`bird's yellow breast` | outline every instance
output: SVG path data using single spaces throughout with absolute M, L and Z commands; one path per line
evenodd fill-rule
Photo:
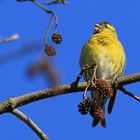
M 97 76 L 100 78 L 105 79 L 109 79 L 115 76 L 123 75 L 122 74 L 124 69 L 125 63 L 125 54 L 122 46 L 115 32 L 110 32 L 107 30 L 101 33 L 92 35 L 91 37 L 84 46 L 81 53 L 80 60 L 80 64 L 82 68 L 85 64 L 92 65 L 92 64 L 96 64 L 100 65 L 98 67 Z

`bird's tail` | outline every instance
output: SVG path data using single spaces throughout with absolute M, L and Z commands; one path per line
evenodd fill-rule
M 95 90 L 93 91 L 95 92 L 91 91 L 91 95 L 94 100 L 95 98 L 97 102 L 95 107 L 94 108 L 94 112 L 93 110 L 94 116 L 93 114 L 94 117 L 93 118 L 92 127 L 95 127 L 100 123 L 102 127 L 106 128 L 106 124 L 105 113 L 105 102 L 107 101 L 100 97 L 100 96 L 97 90 Z
M 102 119 L 98 118 L 94 118 L 92 123 L 92 127 L 95 127 L 100 123 L 102 127 L 106 128 L 106 121 L 105 117 Z

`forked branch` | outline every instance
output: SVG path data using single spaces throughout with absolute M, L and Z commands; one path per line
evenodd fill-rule
M 1 103 L 0 104 L 0 114 L 7 113 L 5 112 L 10 112 L 17 108 L 18 107 L 31 103 L 37 101 L 48 98 L 61 95 L 68 94 L 76 92 L 83 92 L 86 87 L 87 83 L 85 82 L 80 83 L 74 82 L 73 83 L 60 86 L 52 88 L 42 90 L 27 94 L 20 96 L 15 97 L 7 99 L 7 100 Z M 120 87 L 140 81 L 140 73 L 137 73 L 123 77 L 118 78 L 116 82 L 110 84 L 114 85 L 114 88 L 120 89 Z M 136 97 L 138 101 L 140 101 L 139 98 Z M 87 90 L 89 90 L 93 87 L 91 87 Z M 130 96 L 130 94 L 124 93 L 126 94 Z

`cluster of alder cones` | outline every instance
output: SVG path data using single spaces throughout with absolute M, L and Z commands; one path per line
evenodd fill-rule
M 97 101 L 97 99 L 93 97 L 90 99 L 89 97 L 85 99 L 83 99 L 83 101 L 79 103 L 78 107 L 78 111 L 83 115 L 85 115 L 89 113 L 92 117 L 93 118 L 98 120 L 102 122 L 102 120 L 104 120 L 105 119 L 104 104 L 101 104 L 109 98 L 111 98 L 113 95 L 113 91 L 111 86 L 108 82 L 108 81 L 100 79 L 97 79 L 94 84 L 95 84 L 95 89 L 93 90 L 98 90 L 99 96 L 100 97 Z M 105 128 L 106 126 L 106 124 L 102 124 L 104 125 Z
M 45 48 L 45 53 L 50 56 L 54 56 L 56 53 L 56 51 L 54 47 L 50 45 L 46 45 Z M 52 41 L 57 44 L 60 44 L 62 41 L 62 36 L 60 34 L 56 33 L 55 32 L 52 36 Z

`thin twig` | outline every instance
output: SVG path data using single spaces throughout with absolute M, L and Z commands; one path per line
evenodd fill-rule
M 121 87 L 117 88 L 125 94 L 131 97 L 139 102 L 140 102 L 140 97 L 136 96 L 132 93 L 128 91 L 123 87 Z
M 54 34 L 56 32 L 58 25 L 58 20 L 56 14 L 54 12 L 47 9 L 43 6 L 34 0 L 32 0 L 33 3 L 42 9 L 49 14 L 51 14 L 50 20 L 47 28 L 46 31 L 44 38 L 44 43 L 46 47 L 47 45 L 47 36 L 49 32 L 50 28 L 52 24 L 53 19 L 54 19 L 55 25 L 54 30 Z
M 31 103 L 37 101 L 47 98 L 48 98 L 61 95 L 68 94 L 75 92 L 79 92 L 84 91 L 87 85 L 86 81 L 81 83 L 75 84 L 75 82 L 70 84 L 69 84 L 52 88 L 47 89 L 38 91 L 31 93 L 20 96 L 15 97 L 7 99 L 7 100 L 1 103 L 0 104 L 0 114 L 13 111 L 15 108 Z M 115 81 L 117 87 L 122 87 L 126 85 L 134 83 L 140 81 L 140 73 L 136 73 L 136 74 L 125 76 L 127 77 L 122 77 L 118 78 L 116 82 Z M 91 87 L 87 90 L 89 90 L 93 89 L 93 87 Z
M 56 25 L 55 29 L 58 25 L 58 20 L 56 14 L 52 11 L 47 9 L 43 6 L 34 0 L 30 1 L 32 2 L 39 7 L 49 14 L 53 15 L 55 23 L 55 27 Z
M 45 48 L 48 44 L 47 43 L 47 37 L 50 30 L 51 24 L 52 26 L 52 24 L 53 19 L 55 24 L 54 31 L 55 34 L 58 26 L 58 20 L 56 15 L 53 11 L 49 10 L 43 6 L 43 5 L 39 3 L 35 0 L 18 0 L 16 1 L 22 2 L 29 1 L 33 3 L 39 7 L 39 8 L 43 9 L 46 13 L 51 15 L 49 23 L 47 27 L 46 32 L 44 36 L 44 42 Z M 64 2 L 64 0 L 61 1 Z
M 15 110 L 11 112 L 11 113 L 21 120 L 26 124 L 35 132 L 37 136 L 39 136 L 41 140 L 48 140 L 48 138 L 44 132 L 35 124 L 32 120 L 23 113 L 20 111 L 16 109 Z
M 54 1 L 48 2 L 44 2 L 43 5 L 50 5 L 59 4 L 56 0 Z
M 52 24 L 53 18 L 53 14 L 50 18 L 49 23 L 47 27 L 46 32 L 44 38 L 44 43 L 46 47 L 47 45 L 47 37 L 50 30 L 50 28 Z
M 62 4 L 66 5 L 67 3 L 67 1 L 65 0 L 53 0 L 55 1 L 47 2 L 42 3 L 45 5 L 51 5 L 58 4 Z
M 57 27 L 58 23 L 58 20 L 56 15 L 53 11 L 49 10 L 39 3 L 34 0 L 16 0 L 19 2 L 26 2 L 27 1 L 32 2 L 40 8 L 42 9 L 49 14 L 53 15 L 54 17 L 55 23 Z
M 79 82 L 82 77 L 83 73 L 87 70 L 90 69 L 94 69 L 92 68 L 96 65 L 90 65 L 92 66 L 86 65 L 84 65 L 82 69 L 78 75 L 75 82 Z

